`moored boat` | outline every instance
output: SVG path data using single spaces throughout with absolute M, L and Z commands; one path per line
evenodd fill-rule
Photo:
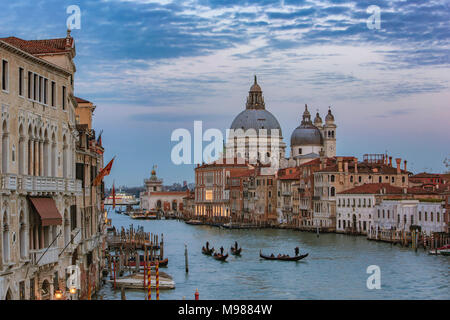
M 197 220 L 189 220 L 184 222 L 187 224 L 194 225 L 202 225 L 203 223 L 201 221 Z
M 159 266 L 162 267 L 167 267 L 168 263 L 168 258 L 166 258 L 164 259 L 159 261 Z M 131 266 L 136 266 L 136 263 L 135 258 L 131 258 L 128 262 L 128 265 Z M 154 266 L 156 265 L 156 261 L 151 261 L 149 262 L 150 266 Z M 143 267 L 144 265 L 144 261 L 142 260 L 144 259 L 140 260 L 140 266 Z
M 269 256 L 263 255 L 260 250 L 260 257 L 267 260 L 271 260 L 290 261 L 298 261 L 307 257 L 308 255 L 308 253 L 307 253 L 303 255 L 299 255 L 292 257 L 286 255 L 282 256 L 283 255 L 275 256 L 273 255 Z
M 442 247 L 431 250 L 429 250 L 429 254 L 432 255 L 443 255 L 447 256 L 450 255 L 450 244 L 449 244 L 442 246 Z

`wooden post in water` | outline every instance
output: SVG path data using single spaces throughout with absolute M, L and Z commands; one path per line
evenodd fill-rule
M 146 283 L 146 279 L 147 263 L 147 247 L 145 244 L 144 249 L 144 278 L 143 276 L 144 287 L 145 289 Z
M 160 260 L 163 260 L 164 258 L 164 238 L 162 233 L 161 236 L 160 251 Z
M 138 251 L 136 249 L 135 251 L 135 257 L 136 255 L 135 262 L 136 260 L 135 269 L 136 273 L 139 273 L 140 269 L 140 256 Z
M 121 286 L 121 300 L 126 300 L 125 290 L 124 286 Z
M 188 251 L 186 243 L 185 246 L 185 270 L 187 274 L 189 272 L 188 261 Z
M 159 300 L 159 261 L 157 261 L 155 262 L 155 266 L 156 280 L 155 278 L 156 282 L 156 300 Z
M 151 300 L 151 270 L 150 266 L 147 270 L 147 278 L 148 276 L 147 285 L 147 300 Z
M 114 265 L 114 285 L 113 287 L 115 291 L 116 288 L 116 258 L 115 256 L 113 261 Z

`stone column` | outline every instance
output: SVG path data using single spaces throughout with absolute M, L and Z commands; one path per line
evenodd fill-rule
M 39 175 L 39 142 L 36 138 L 34 141 L 34 161 L 33 165 L 34 169 L 34 175 L 37 176 Z
M 44 156 L 43 149 L 44 143 L 42 139 L 39 143 L 40 151 L 40 169 L 39 167 L 40 176 L 44 176 Z
M 28 174 L 32 176 L 33 174 L 34 176 L 34 139 L 30 139 L 29 142 L 29 146 L 28 169 Z

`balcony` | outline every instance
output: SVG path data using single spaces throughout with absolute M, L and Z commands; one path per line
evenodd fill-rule
M 80 180 L 52 177 L 34 176 L 10 174 L 2 174 L 0 181 L 0 189 L 5 190 L 16 190 L 24 192 L 66 192 L 81 193 L 82 189 L 81 182 Z
M 1 189 L 6 190 L 16 190 L 17 188 L 17 178 L 15 175 L 11 175 L 7 174 L 8 175 L 2 175 L 1 178 Z
M 58 262 L 58 257 L 60 249 L 57 247 L 51 247 L 47 250 L 46 248 L 38 250 L 32 250 L 30 251 L 31 261 L 33 265 L 42 266 L 44 265 Z
M 293 194 L 289 191 L 283 191 L 282 194 L 284 196 L 290 196 Z

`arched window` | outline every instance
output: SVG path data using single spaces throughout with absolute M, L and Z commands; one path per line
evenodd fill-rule
M 19 174 L 23 175 L 24 173 L 25 175 L 24 157 L 25 159 L 25 138 L 24 134 L 23 127 L 24 126 L 20 125 L 19 130 L 19 141 L 18 160 L 18 164 Z
M 431 212 L 430 215 L 430 220 L 432 223 L 433 219 L 433 212 Z
M 302 152 L 302 148 L 298 148 L 298 152 L 301 156 Z
M 391 180 L 392 183 L 395 183 L 395 177 L 392 177 Z
M 333 175 L 332 174 L 330 178 L 331 182 L 334 182 L 335 180 L 335 176 Z
M 2 242 L 3 262 L 5 263 L 9 262 L 10 258 L 10 244 L 9 229 L 7 212 L 5 211 L 3 215 L 3 220 L 2 229 L 3 233 Z
M 9 145 L 9 141 L 6 121 L 3 121 L 2 128 L 2 158 L 1 156 L 2 162 L 2 173 L 7 173 L 8 171 L 8 165 Z
M 421 221 L 422 217 L 421 211 L 419 211 L 419 216 L 418 220 Z
M 331 187 L 330 192 L 330 194 L 332 197 L 335 196 L 335 187 Z
M 350 182 L 353 182 L 353 176 L 350 176 Z
M 63 154 L 62 161 L 63 173 L 63 177 L 66 178 L 68 177 L 68 166 L 67 168 L 68 160 L 68 144 L 66 138 L 66 136 L 64 136 L 63 139 Z
M 382 183 L 382 177 L 380 175 L 379 179 L 379 183 Z
M 70 230 L 71 232 L 70 218 L 69 213 L 67 209 L 65 209 L 64 218 L 64 239 L 65 247 L 70 241 L 70 236 L 71 238 Z
M 27 249 L 26 233 L 27 227 L 26 222 L 23 211 L 20 214 L 20 224 L 19 239 L 20 253 L 20 257 L 21 259 L 25 259 L 27 256 L 26 247 Z
M 425 219 L 423 220 L 427 221 L 428 216 L 427 218 L 427 212 L 425 212 Z
M 51 143 L 51 175 L 52 177 L 56 177 L 56 162 L 57 164 L 56 156 L 57 158 L 56 151 L 56 138 L 54 133 L 52 134 Z

